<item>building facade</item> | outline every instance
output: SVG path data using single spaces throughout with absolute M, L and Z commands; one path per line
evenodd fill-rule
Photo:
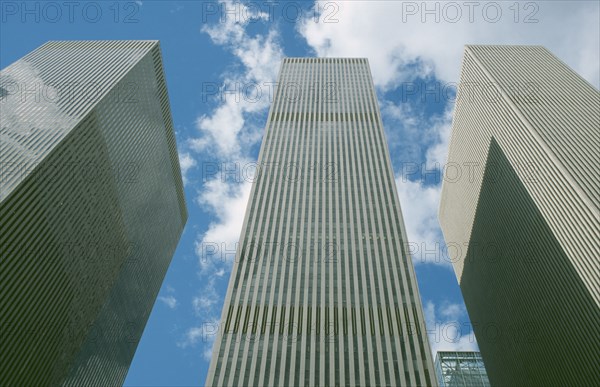
M 1 151 L 0 232 L 1 257 L 0 320 L 1 324 L 0 377 L 3 385 L 118 385 L 122 384 L 187 218 L 187 212 L 158 41 L 53 41 L 43 45 L 0 72 Z
M 407 249 L 405 230 L 386 141 L 369 66 L 365 58 L 285 58 L 282 65 L 258 161 L 258 173 L 252 189 L 223 311 L 219 333 L 214 346 L 206 385 L 436 385 L 415 273 Z
M 444 352 L 440 351 L 436 353 L 435 363 L 436 375 L 440 387 L 490 387 L 483 360 L 479 352 Z
M 444 178 L 439 216 L 446 242 L 454 246 L 454 267 L 492 385 L 594 385 L 600 380 L 600 368 L 597 363 L 600 344 L 600 151 L 600 92 L 544 48 L 536 46 L 467 46 L 464 54 L 461 79 L 454 114 L 448 161 L 462 168 L 462 178 Z

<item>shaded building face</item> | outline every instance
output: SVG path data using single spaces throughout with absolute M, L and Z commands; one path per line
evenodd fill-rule
M 366 59 L 344 59 L 288 58 L 283 61 L 258 162 L 258 175 L 253 186 L 225 303 L 220 327 L 207 380 L 208 385 L 435 385 L 435 378 L 415 275 L 406 243 L 406 235 L 372 79 Z
M 467 46 L 455 112 L 448 161 L 460 166 L 476 166 L 480 169 L 468 179 L 443 182 L 440 222 L 447 242 L 462 248 L 454 259 L 454 266 L 490 380 L 493 385 L 591 385 L 600 378 L 600 370 L 595 363 L 600 349 L 600 276 L 599 204 L 600 160 L 595 146 L 600 145 L 599 119 L 600 93 L 542 47 L 512 46 Z
M 82 384 L 111 385 L 122 384 L 187 218 L 178 160 L 158 41 L 66 41 L 47 43 L 0 72 L 2 175 L 0 198 L 2 260 L 1 264 L 0 317 L 2 328 L 0 379 L 6 384 L 31 385 Z

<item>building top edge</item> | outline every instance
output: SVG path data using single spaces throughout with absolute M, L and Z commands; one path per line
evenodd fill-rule
M 542 45 L 537 45 L 517 44 L 465 44 L 465 47 L 482 48 L 546 48 Z
M 156 43 L 161 42 L 157 39 L 75 39 L 73 40 L 49 40 L 44 44 L 53 43 L 110 43 L 120 43 L 141 42 L 149 42 Z
M 334 60 L 360 60 L 365 61 L 369 59 L 365 57 L 284 57 L 283 60 L 303 59 L 314 60 L 314 61 L 321 60 L 327 61 Z

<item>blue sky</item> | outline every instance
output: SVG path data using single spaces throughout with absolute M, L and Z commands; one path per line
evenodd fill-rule
M 208 368 L 214 322 L 218 322 L 230 272 L 233 251 L 240 232 L 251 183 L 242 173 L 257 159 L 271 96 L 270 83 L 275 81 L 282 56 L 348 56 L 369 58 L 375 81 L 409 238 L 413 244 L 413 256 L 433 350 L 477 348 L 456 279 L 449 262 L 437 220 L 440 186 L 451 122 L 451 115 L 464 44 L 542 44 L 598 88 L 599 81 L 600 13 L 597 2 L 504 2 L 477 2 L 472 8 L 429 1 L 424 9 L 421 2 L 380 1 L 324 2 L 252 2 L 142 1 L 77 2 L 71 10 L 62 2 L 0 2 L 0 67 L 5 67 L 48 40 L 75 39 L 160 39 L 190 216 L 124 384 L 132 386 L 171 385 L 203 385 Z M 220 254 L 206 254 L 207 246 L 218 245 Z M 238 177 L 223 172 L 237 169 Z

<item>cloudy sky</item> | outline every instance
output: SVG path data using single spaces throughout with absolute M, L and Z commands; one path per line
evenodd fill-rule
M 455 94 L 464 44 L 532 44 L 545 46 L 597 88 L 600 81 L 599 59 L 600 13 L 597 1 L 447 2 L 353 1 L 295 2 L 209 2 L 148 0 L 128 2 L 79 2 L 71 10 L 61 2 L 0 2 L 0 64 L 2 69 L 48 40 L 75 39 L 159 39 L 161 45 L 190 217 L 130 369 L 125 385 L 203 385 L 206 376 L 216 324 L 219 320 L 236 247 L 250 191 L 252 165 L 256 161 L 281 59 L 286 56 L 367 57 L 373 74 L 385 128 L 425 312 L 432 350 L 477 348 L 436 217 Z

